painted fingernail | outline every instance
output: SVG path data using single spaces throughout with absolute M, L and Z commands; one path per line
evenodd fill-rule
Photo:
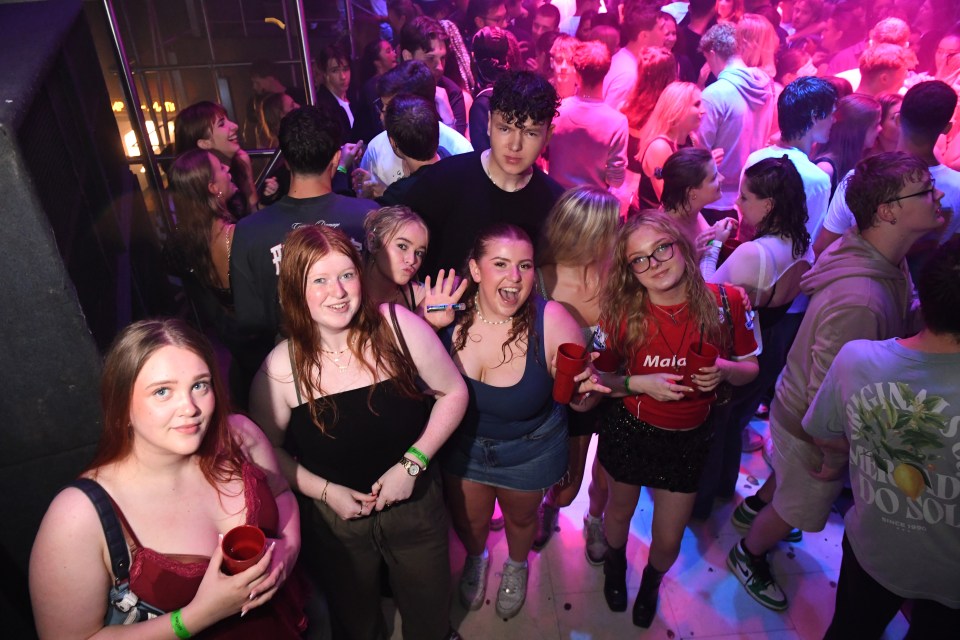
M 240 614 L 240 618 L 242 618 L 246 615 L 247 611 L 246 610 L 242 610 Z

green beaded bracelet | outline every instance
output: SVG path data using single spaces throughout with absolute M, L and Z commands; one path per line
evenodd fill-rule
M 411 446 L 408 450 L 407 453 L 415 457 L 421 464 L 422 469 L 426 469 L 429 464 L 430 460 L 426 455 L 415 447 Z
M 181 609 L 176 609 L 171 616 L 171 625 L 177 637 L 183 640 L 190 638 L 191 634 L 187 629 L 182 620 L 181 615 Z
M 624 387 L 628 395 L 632 394 L 632 392 L 629 385 L 629 380 L 630 376 L 628 375 L 624 377 Z

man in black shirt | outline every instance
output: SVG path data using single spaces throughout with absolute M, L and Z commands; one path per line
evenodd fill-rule
M 333 193 L 331 185 L 340 160 L 341 130 L 337 119 L 322 107 L 306 106 L 289 113 L 282 121 L 279 132 L 280 147 L 291 174 L 290 191 L 281 200 L 241 220 L 235 231 L 230 258 L 230 278 L 238 322 L 242 328 L 274 337 L 280 329 L 280 315 L 277 297 L 277 282 L 285 237 L 293 229 L 305 224 L 320 224 L 338 227 L 350 237 L 358 249 L 362 248 L 364 235 L 362 224 L 366 213 L 379 207 L 374 201 L 347 197 Z
M 475 238 L 489 224 L 508 222 L 523 228 L 532 238 L 538 239 L 544 220 L 564 188 L 533 165 L 549 141 L 559 101 L 555 89 L 542 76 L 526 71 L 512 71 L 502 75 L 495 84 L 491 98 L 490 149 L 447 158 L 424 170 L 422 175 L 406 196 L 404 202 L 424 218 L 431 232 L 431 247 L 422 266 L 425 273 L 434 273 L 441 268 L 462 268 Z

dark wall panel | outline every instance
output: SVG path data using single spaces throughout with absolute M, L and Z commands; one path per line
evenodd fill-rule
M 76 476 L 91 457 L 100 432 L 98 398 L 100 353 L 121 327 L 138 317 L 157 313 L 162 305 L 156 294 L 164 289 L 152 226 L 147 218 L 136 180 L 126 162 L 99 63 L 80 0 L 0 4 L 0 141 L 0 384 L 0 510 L 6 517 L 0 532 L 0 560 L 6 581 L 0 592 L 0 608 L 13 629 L 31 628 L 29 608 L 25 609 L 28 555 L 41 518 L 57 489 Z

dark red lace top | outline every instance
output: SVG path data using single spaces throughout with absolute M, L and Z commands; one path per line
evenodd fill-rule
M 115 502 L 114 507 L 122 523 L 132 558 L 130 571 L 131 589 L 144 601 L 164 611 L 172 611 L 187 605 L 195 596 L 209 563 L 209 557 L 166 554 L 142 546 Z M 299 638 L 306 627 L 306 618 L 303 612 L 306 591 L 297 573 L 289 571 L 290 577 L 268 603 L 251 611 L 241 619 L 238 614 L 225 619 L 203 631 L 202 638 L 271 639 Z M 268 537 L 277 537 L 278 509 L 265 475 L 257 466 L 244 462 L 242 469 L 246 510 L 246 524 L 260 527 Z

